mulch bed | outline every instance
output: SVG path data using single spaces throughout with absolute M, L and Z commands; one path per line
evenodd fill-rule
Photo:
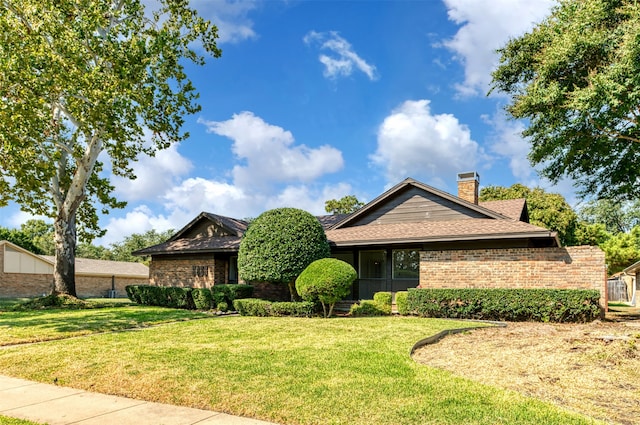
M 613 311 L 604 319 L 585 324 L 509 323 L 506 328 L 492 327 L 448 336 L 436 343 L 417 349 L 413 357 L 417 362 L 449 371 L 454 374 L 486 384 L 511 390 L 605 421 L 629 425 L 640 423 L 640 311 L 636 312 L 627 309 L 623 314 Z

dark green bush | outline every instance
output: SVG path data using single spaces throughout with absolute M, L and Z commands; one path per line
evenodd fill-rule
M 315 314 L 315 307 L 314 303 L 306 302 L 272 302 L 259 299 L 250 298 L 248 299 L 236 299 L 233 304 L 234 308 L 240 315 L 247 316 L 258 316 L 262 317 L 271 316 L 285 316 L 310 317 Z
M 315 315 L 315 304 L 312 302 L 304 301 L 302 302 L 273 302 L 270 307 L 270 315 L 275 316 L 284 316 L 307 317 L 311 317 Z
M 245 284 L 219 284 L 214 286 L 211 288 L 212 298 L 212 305 L 217 307 L 220 303 L 226 303 L 228 307 L 233 305 L 233 301 L 237 299 L 250 298 L 253 294 L 253 286 Z
M 129 285 L 125 287 L 126 294 L 130 301 L 140 304 L 141 302 L 139 292 L 139 285 Z
M 208 310 L 212 309 L 213 305 L 212 300 L 212 295 L 211 291 L 207 288 L 194 288 L 191 293 L 195 307 L 196 309 L 201 310 Z
M 169 307 L 173 308 L 194 309 L 195 305 L 191 293 L 193 288 L 167 287 L 148 285 L 131 285 L 125 288 L 130 300 L 144 305 Z
M 228 310 L 228 306 L 227 302 L 224 302 L 224 301 L 217 304 L 216 309 L 222 312 L 227 312 Z
M 395 296 L 397 309 L 400 315 L 407 315 L 409 314 L 408 303 L 408 292 L 406 291 L 398 291 Z
M 595 290 L 514 289 L 427 289 L 417 288 L 408 290 L 407 302 L 409 311 L 424 317 L 444 317 L 448 318 L 515 321 L 566 322 L 586 322 L 591 321 L 599 317 L 601 313 L 599 303 L 600 293 Z

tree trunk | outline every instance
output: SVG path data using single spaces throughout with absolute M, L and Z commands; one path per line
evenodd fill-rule
M 293 302 L 297 302 L 302 300 L 297 291 L 295 287 L 295 280 L 293 280 L 288 283 L 288 285 L 291 297 L 291 301 Z
M 53 295 L 64 294 L 76 297 L 75 276 L 75 260 L 76 234 L 75 213 L 70 217 L 66 217 L 60 212 L 54 223 L 55 254 L 54 275 L 54 284 Z

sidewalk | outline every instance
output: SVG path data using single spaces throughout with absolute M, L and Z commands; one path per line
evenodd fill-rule
M 205 425 L 274 425 L 267 422 L 210 411 L 149 402 L 119 397 L 52 385 L 33 382 L 0 375 L 0 415 L 29 420 L 43 424 L 56 425 L 76 424 L 85 425 L 188 425 L 192 424 Z

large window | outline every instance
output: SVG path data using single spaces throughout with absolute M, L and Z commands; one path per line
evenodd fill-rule
M 229 276 L 228 281 L 231 285 L 232 284 L 238 283 L 238 276 L 237 261 L 238 257 L 236 256 L 231 256 L 229 262 Z
M 410 250 L 393 250 L 392 260 L 393 258 L 393 279 L 419 279 L 419 266 L 420 262 L 419 251 L 415 250 Z
M 360 279 L 381 279 L 386 277 L 386 252 L 383 250 L 379 250 L 375 251 L 360 251 Z

